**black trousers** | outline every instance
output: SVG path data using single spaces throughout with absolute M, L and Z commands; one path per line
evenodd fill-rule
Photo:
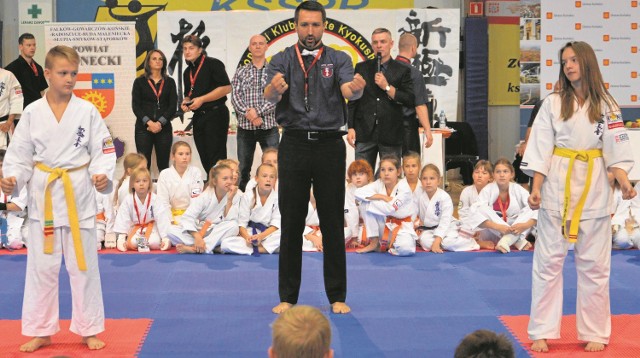
M 226 145 L 229 125 L 229 113 L 228 109 L 224 104 L 209 110 L 196 110 L 192 118 L 193 126 L 193 133 L 194 141 L 200 157 L 202 165 L 208 177 L 210 169 L 216 164 L 218 160 L 227 159 L 227 149 Z
M 169 167 L 170 155 L 173 137 L 172 125 L 168 122 L 159 133 L 153 133 L 145 129 L 135 128 L 135 140 L 137 152 L 143 154 L 147 160 L 147 167 L 150 171 L 152 152 L 155 147 L 156 153 L 156 162 L 159 172 Z
M 279 289 L 280 301 L 297 304 L 301 281 L 303 232 L 309 203 L 310 189 L 312 183 L 317 206 L 323 243 L 323 266 L 325 290 L 330 303 L 345 301 L 347 285 L 346 270 L 346 258 L 344 238 L 344 213 L 346 150 L 343 138 L 309 140 L 287 135 L 285 130 L 280 143 L 278 156 L 279 188 L 279 203 L 281 214 L 281 242 L 279 260 Z
M 419 133 L 419 124 L 417 118 L 413 117 L 409 118 L 404 117 L 404 137 L 402 149 L 402 153 L 403 157 L 409 150 L 415 152 L 419 154 L 421 153 L 421 149 Z

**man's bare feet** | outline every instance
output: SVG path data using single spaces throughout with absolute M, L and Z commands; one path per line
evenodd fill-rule
M 106 343 L 99 339 L 95 335 L 93 336 L 83 337 L 82 342 L 82 343 L 87 345 L 87 347 L 91 350 L 98 350 L 104 348 L 106 345 Z
M 534 340 L 531 346 L 531 350 L 535 352 L 547 352 L 549 351 L 546 339 L 541 339 L 537 340 Z
M 51 344 L 51 339 L 48 335 L 44 337 L 35 337 L 26 343 L 20 346 L 20 351 L 23 352 L 29 352 L 27 353 L 33 352 L 39 349 L 40 348 L 45 347 Z
M 332 312 L 335 314 L 346 314 L 350 312 L 351 311 L 350 307 L 343 302 L 334 302 L 332 305 Z
M 285 302 L 280 302 L 278 305 L 272 308 L 272 312 L 276 314 L 280 314 L 291 308 L 293 305 L 289 303 Z
M 177 244 L 176 247 L 177 252 L 183 254 L 195 254 L 196 252 L 195 247 L 193 246 L 189 246 L 182 244 Z
M 588 342 L 585 347 L 584 350 L 587 352 L 596 352 L 603 351 L 605 348 L 605 344 L 597 342 Z
M 371 238 L 371 239 L 368 245 L 362 248 L 356 250 L 356 253 L 366 253 L 374 251 L 378 249 L 379 245 L 379 239 L 377 238 Z

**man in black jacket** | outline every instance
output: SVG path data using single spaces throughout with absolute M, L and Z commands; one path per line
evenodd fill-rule
M 354 72 L 361 75 L 367 83 L 361 99 L 349 102 L 348 134 L 347 138 L 350 145 L 355 147 L 355 159 L 366 159 L 374 169 L 378 153 L 381 157 L 388 153 L 401 157 L 404 131 L 403 122 L 403 107 L 415 107 L 415 99 L 410 68 L 392 59 L 390 51 L 393 46 L 390 30 L 378 27 L 372 34 L 372 44 L 374 51 L 378 54 L 377 58 L 358 63 Z

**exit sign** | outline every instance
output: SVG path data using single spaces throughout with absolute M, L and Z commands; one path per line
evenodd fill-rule
M 470 2 L 469 7 L 469 16 L 482 16 L 484 15 L 483 2 Z

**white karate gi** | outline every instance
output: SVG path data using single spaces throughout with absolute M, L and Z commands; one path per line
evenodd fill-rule
M 485 235 L 493 235 L 484 229 L 472 227 L 469 223 L 469 217 L 471 213 L 471 207 L 478 201 L 479 193 L 474 185 L 471 185 L 464 188 L 460 194 L 458 206 L 458 219 L 456 222 L 458 229 L 458 235 L 471 238 L 474 237 L 478 232 L 482 239 Z
M 0 88 L 2 89 L 0 92 L 0 118 L 11 114 L 15 114 L 19 117 L 23 109 L 23 98 L 21 85 L 12 72 L 0 68 Z M 6 149 L 10 135 L 10 132 L 2 133 L 0 131 L 0 149 Z
M 189 246 L 194 245 L 195 240 L 191 232 L 199 231 L 208 219 L 212 224 L 203 236 L 206 248 L 206 253 L 212 254 L 214 249 L 221 244 L 222 240 L 230 237 L 237 236 L 239 231 L 238 219 L 239 213 L 239 204 L 241 196 L 239 190 L 234 196 L 232 200 L 232 205 L 229 211 L 225 216 L 224 212 L 229 198 L 226 194 L 219 202 L 215 194 L 214 188 L 209 188 L 197 197 L 193 199 L 180 220 L 180 224 L 171 226 L 168 235 L 174 245 L 183 244 Z
M 4 218 L 7 220 L 7 236 L 8 242 L 7 244 L 10 249 L 14 250 L 23 248 L 24 242 L 28 236 L 28 226 L 26 222 L 27 216 L 28 193 L 26 187 L 23 187 L 18 197 L 13 197 L 11 196 L 5 197 L 4 193 L 0 193 L 0 201 L 14 204 L 23 210 L 19 211 L 7 211 L 0 214 Z
M 638 228 L 638 224 L 640 224 L 640 197 L 637 196 L 630 200 L 622 200 L 622 192 L 616 188 L 615 193 L 615 202 L 616 202 L 614 214 L 611 220 L 611 225 L 618 225 L 618 231 L 613 236 L 613 240 L 612 244 L 614 249 L 630 249 L 634 247 L 640 248 L 640 228 Z M 635 222 L 634 227 L 631 232 L 631 233 L 626 230 L 626 220 L 630 219 L 630 212 Z M 640 190 L 640 182 L 635 185 L 636 192 Z
M 507 222 L 494 210 L 493 205 L 499 197 L 500 190 L 497 183 L 493 182 L 486 185 L 480 193 L 478 199 L 471 209 L 466 221 L 473 229 L 477 229 L 484 221 L 490 221 L 498 224 L 511 226 L 520 223 L 524 223 L 532 219 L 537 220 L 538 211 L 530 208 L 528 204 L 529 192 L 517 183 L 509 182 L 509 206 L 506 210 Z M 531 232 L 532 228 L 529 228 L 517 236 L 512 234 L 503 235 L 496 230 L 486 230 L 480 238 L 482 240 L 490 240 L 503 247 L 509 251 L 510 245 L 515 245 L 518 250 L 522 250 L 528 243 L 526 239 L 527 235 Z
M 320 224 L 317 210 L 310 202 L 308 206 L 308 211 L 307 215 L 305 219 L 305 227 L 303 231 L 303 239 L 302 252 L 317 252 L 318 250 L 315 246 L 312 241 L 306 239 L 306 235 L 310 234 L 314 232 L 317 236 L 322 237 L 322 233 L 320 230 Z M 345 244 L 352 236 L 352 228 L 347 221 L 344 222 L 348 224 L 344 228 L 344 232 Z M 347 205 L 346 200 L 345 201 L 345 210 Z M 345 211 L 345 214 L 345 221 L 347 215 Z
M 390 195 L 393 199 L 389 202 L 381 200 L 369 200 L 368 198 L 376 194 L 388 195 L 384 183 L 379 180 L 357 189 L 355 195 L 357 200 L 368 203 L 365 219 L 365 225 L 367 229 L 367 237 L 373 237 L 378 236 L 380 240 L 389 240 L 391 243 L 391 237 L 384 238 L 384 228 L 386 227 L 391 231 L 399 225 L 392 222 L 386 222 L 387 218 L 408 219 L 408 221 L 401 223 L 393 246 L 389 248 L 389 253 L 400 256 L 407 256 L 415 254 L 417 235 L 413 227 L 413 219 L 417 213 L 417 209 L 414 203 L 412 191 L 405 179 L 401 179 L 392 190 Z
M 456 223 L 453 223 L 453 203 L 449 194 L 442 189 L 438 188 L 431 199 L 427 193 L 423 191 L 419 200 L 419 217 L 422 226 L 426 227 L 419 236 L 418 242 L 425 251 L 430 251 L 436 236 L 442 238 L 441 246 L 444 250 L 451 251 L 469 251 L 478 250 L 479 246 L 473 238 L 469 237 L 459 237 Z
M 345 199 L 344 210 L 345 228 L 348 230 L 345 230 L 345 242 L 354 237 L 360 237 L 360 227 L 359 223 L 360 219 L 359 205 L 355 198 L 355 194 L 356 186 L 353 184 L 348 184 L 345 189 Z
M 161 203 L 156 194 L 151 193 L 151 197 L 145 196 L 145 200 L 140 200 L 137 194 L 129 194 L 122 200 L 117 213 L 113 229 L 116 234 L 124 234 L 129 235 L 135 226 L 136 230 L 133 236 L 128 238 L 128 243 L 136 243 L 138 238 L 147 236 L 146 225 L 151 222 L 154 222 L 151 233 L 149 234 L 148 243 L 149 248 L 153 250 L 160 250 L 163 238 L 167 238 L 171 222 L 171 217 L 165 206 Z M 136 212 L 136 205 L 138 210 Z
M 249 221 L 263 225 L 267 228 L 272 226 L 278 229 L 264 238 L 261 244 L 268 253 L 272 254 L 279 248 L 281 232 L 280 229 L 280 213 L 278 205 L 278 195 L 276 191 L 272 190 L 263 206 L 258 195 L 256 199 L 256 190 L 249 190 L 240 198 L 238 223 L 240 227 L 244 227 L 250 235 L 253 235 L 253 228 L 249 226 Z M 241 236 L 225 238 L 221 243 L 221 251 L 225 253 L 229 253 L 249 255 L 253 254 L 253 247 L 248 245 L 245 239 Z M 257 234 L 263 231 L 257 230 Z
M 607 177 L 607 167 L 616 167 L 628 172 L 633 167 L 633 158 L 628 136 L 623 126 L 619 109 L 610 110 L 603 104 L 603 116 L 595 124 L 588 120 L 588 103 L 576 108 L 574 115 L 566 121 L 560 118 L 561 100 L 559 95 L 554 93 L 545 99 L 533 125 L 528 146 L 520 168 L 531 177 L 537 171 L 545 176 L 541 191 L 541 207 L 537 226 L 538 234 L 533 262 L 531 311 L 528 333 L 531 340 L 559 338 L 562 313 L 563 280 L 562 269 L 569 245 L 562 233 L 562 216 L 566 176 L 570 159 L 553 154 L 554 147 L 582 150 L 601 149 L 604 157 L 595 158 L 589 191 L 580 221 L 578 238 L 575 247 L 575 263 L 578 276 L 577 304 L 576 308 L 578 339 L 608 344 L 611 328 L 609 289 L 611 234 L 610 206 L 612 195 Z M 570 184 L 571 194 L 569 209 L 569 219 L 584 189 L 588 162 L 575 160 Z
M 72 95 L 59 123 L 44 97 L 28 106 L 24 111 L 6 154 L 3 167 L 5 177 L 16 176 L 18 192 L 28 183 L 29 199 L 29 236 L 27 240 L 27 268 L 22 317 L 22 334 L 26 336 L 51 336 L 59 330 L 58 280 L 62 254 L 65 258 L 65 265 L 69 273 L 73 305 L 70 331 L 82 336 L 92 336 L 104 331 L 104 310 L 98 264 L 96 230 L 95 224 L 96 206 L 95 192 L 91 177 L 96 174 L 105 174 L 111 181 L 116 163 L 115 150 L 111 136 L 102 118 L 93 104 Z M 51 168 L 75 169 L 87 164 L 87 167 L 68 172 L 73 186 L 82 238 L 82 248 L 86 263 L 86 272 L 79 269 L 69 223 L 68 211 L 62 180 L 53 180 L 51 187 L 53 210 L 54 244 L 53 255 L 44 254 L 44 205 L 46 181 L 50 174 L 34 167 L 36 162 L 40 162 Z M 106 192 L 113 188 L 110 181 Z
M 200 170 L 193 166 L 188 166 L 182 176 L 179 175 L 174 166 L 170 166 L 162 171 L 158 177 L 157 186 L 157 194 L 160 201 L 172 215 L 174 223 L 178 224 L 180 216 L 188 207 L 192 198 L 197 197 L 202 192 L 204 184 Z

